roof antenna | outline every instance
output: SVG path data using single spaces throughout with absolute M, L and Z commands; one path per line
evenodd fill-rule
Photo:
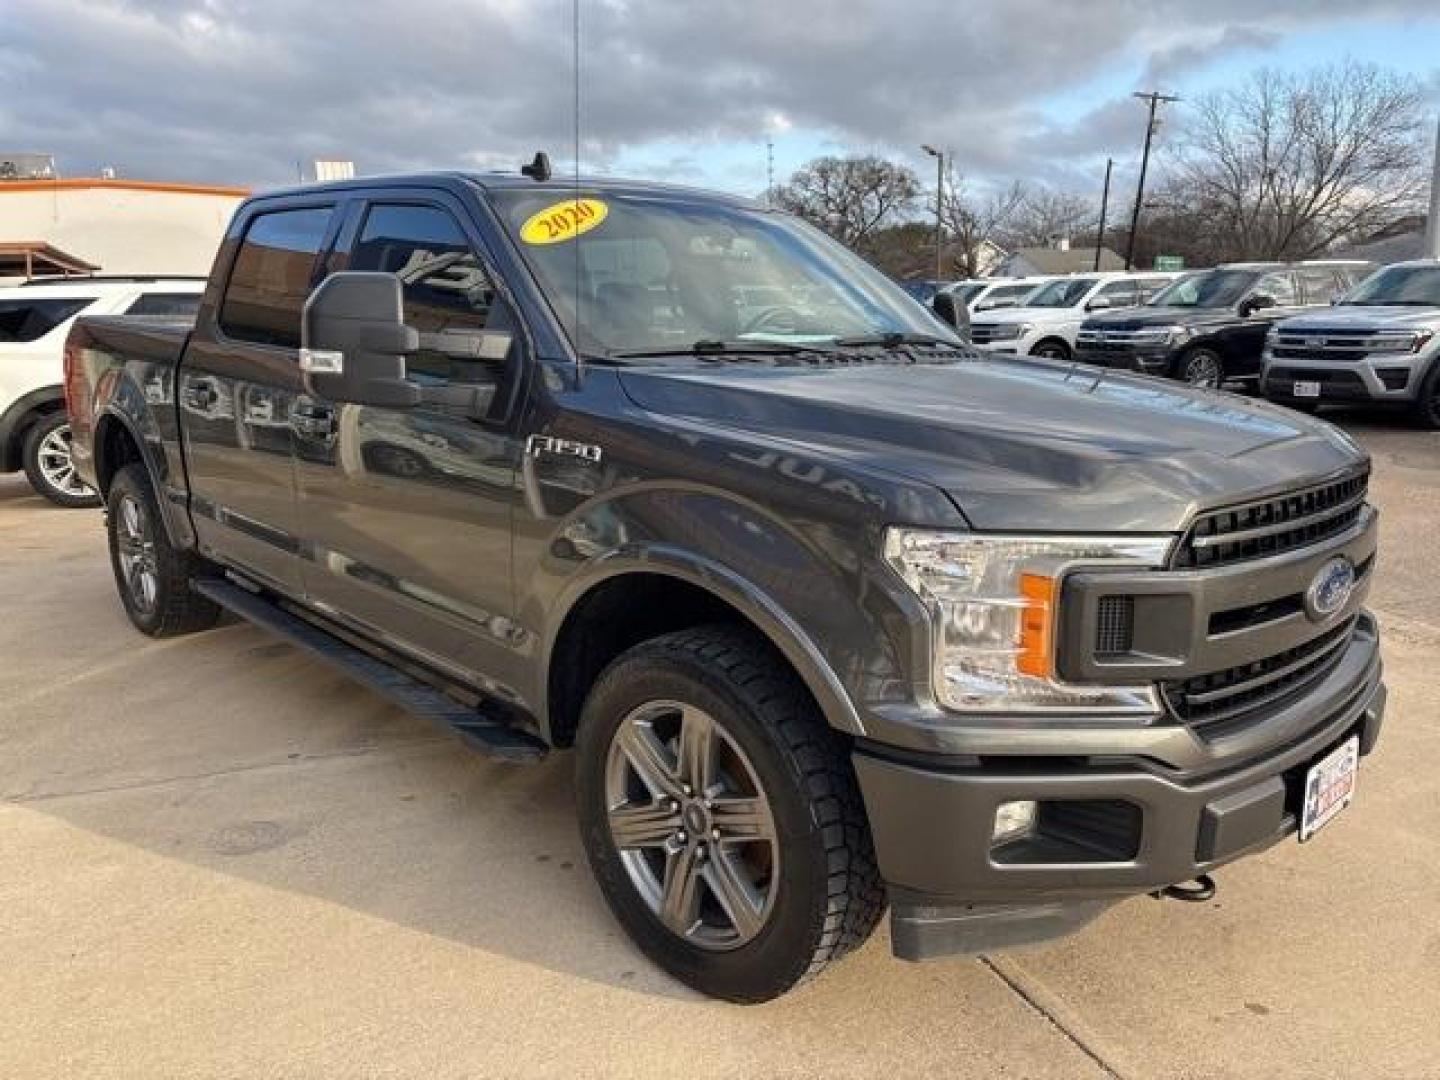
M 541 151 L 536 153 L 531 163 L 522 166 L 520 170 L 521 174 L 541 183 L 548 181 L 553 173 L 550 159 L 547 153 Z

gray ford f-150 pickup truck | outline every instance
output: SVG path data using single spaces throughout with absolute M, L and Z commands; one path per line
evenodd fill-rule
M 564 184 L 538 177 L 436 174 L 305 187 L 247 200 L 229 228 L 193 328 L 130 318 L 81 320 L 66 346 L 66 388 L 79 470 L 104 496 L 119 597 L 137 628 L 155 636 L 210 628 L 225 608 L 293 641 L 486 752 L 522 763 L 573 746 L 582 838 L 606 899 L 641 949 L 684 982 L 738 1002 L 775 997 L 864 941 L 888 904 L 896 954 L 915 959 L 1039 940 L 1072 930 L 1128 894 L 1208 895 L 1213 868 L 1295 833 L 1308 837 L 1350 801 L 1360 758 L 1376 744 L 1385 702 L 1376 625 L 1363 606 L 1375 564 L 1376 514 L 1366 500 L 1368 458 L 1334 427 L 1262 402 L 1050 361 L 985 360 L 884 276 L 799 220 L 728 196 L 611 180 Z

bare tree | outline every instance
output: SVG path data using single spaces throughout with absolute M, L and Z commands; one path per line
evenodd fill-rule
M 775 198 L 777 205 L 808 220 L 851 248 L 866 253 L 874 233 L 903 218 L 912 210 L 922 188 L 914 172 L 908 168 L 871 156 L 861 157 L 823 157 L 812 161 L 793 175 L 789 182 L 777 188 Z
M 1227 258 L 1299 258 L 1322 252 L 1337 240 L 1376 229 L 1418 203 L 1424 186 L 1424 152 L 1420 121 L 1421 91 L 1417 82 L 1374 65 L 1349 62 L 1299 75 L 1262 70 L 1241 86 L 1203 97 L 1196 105 L 1170 184 L 1213 238 L 1217 251 Z
M 1089 199 L 1071 192 L 1044 187 L 1026 188 L 1015 210 L 1008 218 L 1003 235 L 1007 245 L 1013 247 L 1044 246 L 1057 239 L 1070 239 L 1086 232 L 1094 233 L 1097 212 Z
M 983 197 L 978 197 L 968 189 L 964 177 L 947 170 L 947 181 L 941 207 L 941 219 L 944 232 L 948 236 L 947 249 L 954 271 L 963 278 L 980 276 L 984 242 L 1000 244 L 1000 236 L 1025 201 L 1027 190 L 1022 182 L 1016 181 L 1006 188 L 994 191 Z

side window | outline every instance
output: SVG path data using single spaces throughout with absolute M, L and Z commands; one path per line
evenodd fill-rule
M 137 298 L 124 313 L 132 315 L 162 316 L 192 320 L 196 317 L 201 297 L 197 294 L 165 293 L 146 293 Z
M 220 327 L 232 339 L 293 348 L 299 348 L 301 311 L 308 296 L 316 258 L 324 242 L 332 214 L 332 207 L 279 211 L 260 215 L 251 221 L 237 253 L 221 308 Z
M 1168 278 L 1144 278 L 1137 281 L 1140 303 L 1145 303 L 1154 295 L 1175 280 Z
M 93 303 L 96 297 L 20 300 L 0 300 L 0 342 L 23 343 L 37 341 Z
M 1274 272 L 1263 276 L 1252 291 L 1256 294 L 1264 294 L 1270 296 L 1278 307 L 1294 306 L 1300 304 L 1292 276 L 1287 272 Z
M 1313 305 L 1329 304 L 1337 295 L 1345 290 L 1346 286 L 1344 278 L 1332 268 L 1321 267 L 1301 268 L 1298 272 L 1305 294 L 1305 303 Z
M 1098 291 L 1097 296 L 1102 296 L 1108 299 L 1112 308 L 1120 308 L 1134 306 L 1138 301 L 1136 289 L 1136 282 L 1132 280 L 1121 280 L 1108 283 Z
M 507 351 L 503 335 L 476 340 L 478 331 L 514 332 L 514 320 L 458 223 L 448 211 L 431 206 L 377 204 L 370 209 L 349 261 L 349 270 L 386 272 L 398 275 L 403 282 L 405 322 L 421 334 L 421 349 L 406 359 L 407 374 L 416 381 L 469 383 L 496 389 Z M 456 335 L 455 345 L 447 344 L 440 335 Z

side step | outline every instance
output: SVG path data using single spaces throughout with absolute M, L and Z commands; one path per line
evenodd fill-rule
M 327 632 L 274 603 L 227 580 L 209 577 L 192 583 L 194 590 L 227 610 L 305 650 L 367 686 L 411 714 L 456 735 L 482 753 L 511 762 L 530 763 L 543 759 L 549 750 L 544 743 L 529 734 L 491 718 Z

